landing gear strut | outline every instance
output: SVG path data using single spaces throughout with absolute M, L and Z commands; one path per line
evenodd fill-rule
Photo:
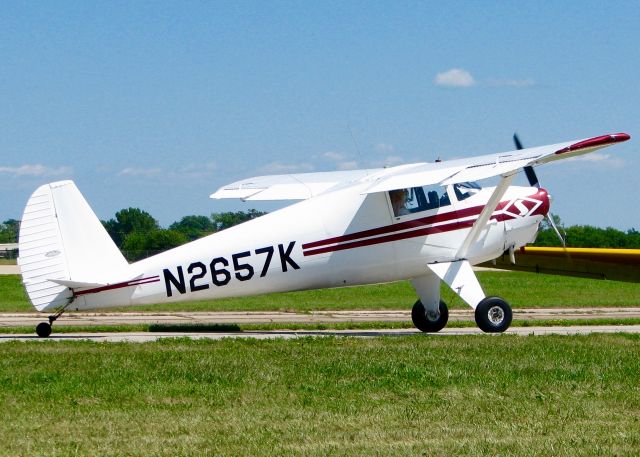
M 43 322 L 39 323 L 36 327 L 36 332 L 39 337 L 44 338 L 48 337 L 52 332 L 52 326 L 55 321 L 65 312 L 66 306 L 64 306 L 58 311 L 54 314 L 49 316 L 48 319 L 49 322 Z
M 412 320 L 416 328 L 417 328 L 423 332 L 437 332 L 444 328 L 448 321 L 448 309 L 446 303 L 440 299 L 438 310 L 437 312 L 427 311 L 422 303 L 419 299 L 414 305 L 412 309 Z
M 504 300 L 498 297 L 486 297 L 478 304 L 475 310 L 475 319 L 478 326 L 482 331 L 489 333 L 500 333 L 506 331 L 510 326 L 512 319 L 512 310 L 508 303 Z

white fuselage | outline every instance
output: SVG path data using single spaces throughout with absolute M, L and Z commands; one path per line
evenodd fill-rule
M 329 192 L 130 265 L 121 275 L 123 281 L 105 286 L 75 291 L 75 299 L 68 309 L 84 309 L 178 301 L 211 299 L 289 291 L 385 282 L 416 277 L 425 273 L 428 263 L 457 260 L 459 248 L 492 193 L 492 188 L 485 189 L 463 201 L 458 201 L 450 188 L 451 202 L 449 206 L 395 217 L 387 192 L 365 194 L 363 189 L 352 186 Z M 534 240 L 540 222 L 549 209 L 549 200 L 545 190 L 528 187 L 510 187 L 488 223 L 465 257 L 473 264 L 493 259 L 512 247 L 517 248 Z

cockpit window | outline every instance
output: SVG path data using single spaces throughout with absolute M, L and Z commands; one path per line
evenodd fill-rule
M 397 189 L 389 192 L 389 196 L 393 210 L 395 216 L 397 217 L 405 215 L 410 214 L 410 206 L 412 205 L 412 201 L 411 197 L 413 189 Z
M 464 200 L 480 192 L 481 188 L 476 182 L 464 182 L 462 183 L 458 183 L 453 185 L 455 194 L 458 201 Z
M 409 189 L 402 189 L 390 191 L 389 194 L 395 217 L 428 210 L 431 210 L 450 205 L 450 199 L 445 189 L 440 186 L 426 186 L 422 187 L 417 187 Z

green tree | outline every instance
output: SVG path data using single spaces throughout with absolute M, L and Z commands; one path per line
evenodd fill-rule
M 191 215 L 182 218 L 181 220 L 170 225 L 168 229 L 177 231 L 185 235 L 188 240 L 193 240 L 212 233 L 216 231 L 216 227 L 211 219 L 205 216 Z
M 629 248 L 640 249 L 640 232 L 633 228 L 627 231 L 627 247 Z
M 259 217 L 268 213 L 251 209 L 247 212 L 242 211 L 234 212 L 213 213 L 211 217 L 216 229 L 219 231 Z
M 568 246 L 575 247 L 619 248 L 625 248 L 629 247 L 627 241 L 627 235 L 623 232 L 617 229 L 611 227 L 601 228 L 585 225 L 580 225 L 567 228 L 567 240 Z
M 123 253 L 128 260 L 135 261 L 159 253 L 186 243 L 189 239 L 182 233 L 174 230 L 156 229 L 148 232 L 135 231 L 128 234 L 123 241 L 122 248 Z
M 20 228 L 20 221 L 13 219 L 9 219 L 0 224 L 0 243 L 18 243 L 19 226 Z
M 615 248 L 640 249 L 640 233 L 634 229 L 631 229 L 626 232 L 610 227 L 602 228 L 586 225 L 577 225 L 564 228 L 559 217 L 554 216 L 555 221 L 561 233 L 565 239 L 567 247 L 602 248 Z M 535 246 L 556 247 L 562 246 L 555 232 L 545 219 L 541 225 L 541 229 L 534 244 Z
M 111 219 L 102 223 L 107 231 L 118 247 L 122 247 L 125 238 L 130 234 L 136 232 L 143 233 L 161 229 L 158 222 L 147 212 L 137 208 L 129 208 L 118 211 L 115 215 L 115 219 Z

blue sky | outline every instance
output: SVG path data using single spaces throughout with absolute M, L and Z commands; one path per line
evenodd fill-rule
M 454 158 L 513 149 L 511 136 L 516 130 L 525 145 L 534 146 L 617 132 L 631 133 L 633 140 L 589 156 L 589 160 L 562 162 L 538 168 L 539 179 L 555 198 L 552 209 L 567 223 L 640 229 L 637 185 L 640 168 L 638 127 L 640 123 L 640 2 L 402 2 L 323 1 L 319 2 L 68 1 L 6 2 L 0 10 L 0 220 L 19 218 L 30 193 L 41 184 L 62 179 L 73 179 L 101 219 L 112 218 L 117 210 L 131 206 L 147 210 L 165 226 L 185 215 L 249 209 L 274 209 L 274 205 L 210 200 L 208 195 L 227 182 L 259 174 L 347 169 Z

